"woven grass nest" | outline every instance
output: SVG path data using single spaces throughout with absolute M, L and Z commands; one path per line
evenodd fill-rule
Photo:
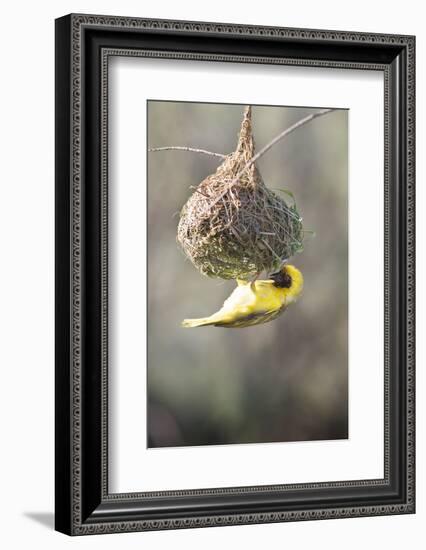
M 215 173 L 209 176 L 200 183 L 182 209 L 177 232 L 177 239 L 186 255 L 201 273 L 210 277 L 218 277 L 224 279 L 247 279 L 264 271 L 269 272 L 279 269 L 284 261 L 302 249 L 303 233 L 302 221 L 294 205 L 289 205 L 283 198 L 267 188 L 255 163 L 244 169 L 254 155 L 254 144 L 251 121 L 251 107 L 246 107 L 244 114 L 236 150 L 227 156 Z

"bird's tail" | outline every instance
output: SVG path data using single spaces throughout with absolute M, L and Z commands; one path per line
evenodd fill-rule
M 192 328 L 204 326 L 214 325 L 216 321 L 214 318 L 210 317 L 206 317 L 204 318 L 188 319 L 184 319 L 182 322 L 182 327 L 188 328 Z

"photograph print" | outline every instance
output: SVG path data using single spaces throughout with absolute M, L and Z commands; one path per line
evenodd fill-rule
M 148 229 L 147 266 L 147 420 L 148 448 L 218 445 L 283 443 L 348 439 L 348 138 L 349 110 L 318 106 L 285 106 L 205 103 L 149 100 L 147 104 L 147 219 Z

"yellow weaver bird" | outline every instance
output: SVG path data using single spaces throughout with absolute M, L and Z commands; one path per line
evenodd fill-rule
M 247 281 L 237 280 L 237 286 L 219 311 L 209 317 L 194 319 L 185 319 L 181 325 L 188 328 L 212 325 L 229 328 L 241 328 L 269 322 L 281 315 L 290 304 L 297 300 L 303 290 L 303 277 L 301 272 L 295 267 L 291 265 L 286 265 L 279 272 L 272 274 L 268 280 Z

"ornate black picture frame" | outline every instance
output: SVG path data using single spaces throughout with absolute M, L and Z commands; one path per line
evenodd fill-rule
M 224 525 L 414 513 L 414 272 L 415 38 L 407 36 L 160 20 L 73 14 L 56 20 L 56 529 L 69 535 L 77 535 Z M 107 459 L 108 440 L 107 267 L 108 190 L 107 145 L 108 102 L 107 89 L 108 58 L 117 55 L 159 58 L 257 63 L 383 71 L 385 84 L 384 111 L 385 302 L 384 461 L 384 479 L 288 485 L 259 486 L 121 494 L 109 494 Z

